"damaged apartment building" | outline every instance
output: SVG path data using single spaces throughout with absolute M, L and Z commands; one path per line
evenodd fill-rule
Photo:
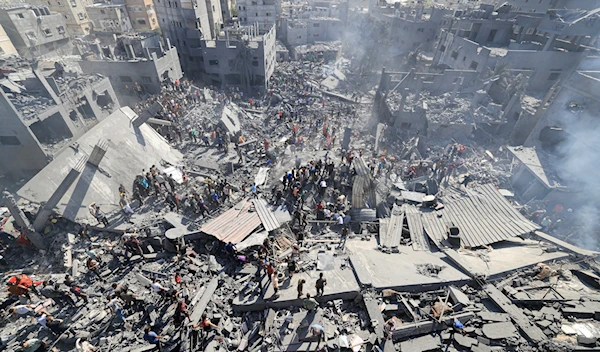
M 28 3 L 37 6 L 43 7 L 47 6 L 53 14 L 58 14 L 62 16 L 66 24 L 67 31 L 72 38 L 90 34 L 92 28 L 92 24 L 85 7 L 92 5 L 92 0 L 29 0 Z
M 0 134 L 0 164 L 3 170 L 7 170 L 9 175 L 16 179 L 26 177 L 42 169 L 52 160 L 52 155 L 71 143 L 71 147 L 77 149 L 77 144 L 73 142 L 93 125 L 119 108 L 119 103 L 108 78 L 97 74 L 83 75 L 65 69 L 61 63 L 45 62 L 32 63 L 28 60 L 4 61 L 3 76 L 0 80 L 1 89 L 2 127 Z
M 264 91 L 274 71 L 276 60 L 276 29 L 275 24 L 262 31 L 257 23 L 245 27 L 235 26 L 224 27 L 220 2 L 216 0 L 204 1 L 184 1 L 178 0 L 170 1 L 158 0 L 155 4 L 164 39 L 169 39 L 178 49 L 183 70 L 188 78 L 201 80 L 207 84 L 220 87 L 227 85 L 239 86 L 260 91 Z
M 481 128 L 489 133 L 508 135 L 517 122 L 511 118 L 519 109 L 519 98 L 523 88 L 522 80 L 509 86 L 500 86 L 501 82 L 483 78 L 476 70 L 446 70 L 442 73 L 390 72 L 384 69 L 375 101 L 375 107 L 380 121 L 403 130 L 415 131 L 423 135 L 433 135 L 445 137 L 469 136 L 476 130 Z M 508 95 L 515 98 L 506 99 Z
M 455 12 L 451 27 L 441 32 L 439 42 L 433 57 L 433 65 L 439 67 L 483 72 L 489 68 L 501 67 L 507 70 L 520 71 L 528 75 L 528 90 L 545 91 L 560 80 L 568 76 L 573 68 L 587 55 L 586 50 L 594 47 L 596 39 L 600 32 L 599 14 L 595 11 L 566 9 L 549 10 L 544 13 L 525 13 L 515 12 L 511 6 L 505 4 L 498 8 L 491 5 L 481 5 L 479 9 L 462 13 Z
M 144 94 L 158 94 L 163 84 L 173 82 L 182 78 L 183 74 L 179 60 L 178 50 L 170 44 L 168 39 L 165 44 L 157 33 L 141 33 L 139 34 L 125 34 L 117 37 L 116 46 L 113 41 L 107 39 L 106 44 L 101 44 L 98 40 L 87 42 L 81 42 L 79 48 L 82 54 L 82 60 L 78 62 L 82 71 L 87 74 L 99 73 L 109 78 L 113 87 L 118 94 L 121 105 L 138 102 Z
M 71 55 L 73 48 L 64 18 L 61 14 L 55 13 L 51 13 L 48 7 L 35 7 L 23 3 L 19 4 L 2 4 L 0 7 L 0 22 L 19 54 L 24 57 L 37 58 L 48 56 Z
M 320 1 L 316 1 L 306 4 L 286 4 L 284 11 L 285 15 L 281 21 L 281 33 L 278 35 L 289 50 L 292 57 L 297 58 L 301 57 L 303 52 L 310 51 L 311 46 L 319 47 L 325 45 L 324 42 L 336 42 L 328 45 L 331 48 L 341 49 L 341 41 L 345 31 L 348 12 L 348 3 L 335 1 L 330 2 Z M 336 58 L 340 52 L 335 52 Z

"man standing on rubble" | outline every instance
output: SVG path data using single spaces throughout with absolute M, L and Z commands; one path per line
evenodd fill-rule
M 152 350 L 162 351 L 162 347 L 160 342 L 161 336 L 152 331 L 151 330 L 149 326 L 145 326 L 144 332 L 143 339 L 147 341 L 150 345 L 151 344 L 155 345 L 155 348 Z
M 321 272 L 319 275 L 319 280 L 318 278 L 315 285 L 317 293 L 317 297 L 322 296 L 323 296 L 324 291 L 324 287 L 327 285 L 327 281 L 324 277 L 324 274 Z

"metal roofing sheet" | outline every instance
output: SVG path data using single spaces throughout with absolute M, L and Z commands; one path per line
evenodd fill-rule
M 273 231 L 281 226 L 273 211 L 272 212 L 267 203 L 264 199 L 255 199 L 253 201 L 255 209 L 263 225 L 267 231 Z
M 238 243 L 244 239 L 254 231 L 257 227 L 261 225 L 261 221 L 258 214 L 255 210 L 252 202 L 248 199 L 244 199 L 233 207 L 208 223 L 199 230 L 202 232 L 211 235 L 224 242 L 229 242 Z
M 438 243 L 447 237 L 446 231 L 448 226 L 457 226 L 460 231 L 462 246 L 475 247 L 487 245 L 532 232 L 540 228 L 539 226 L 529 221 L 514 208 L 493 185 L 489 184 L 467 189 L 465 197 L 457 199 L 455 193 L 450 199 L 442 210 L 431 212 L 422 212 L 421 217 L 422 225 L 426 233 L 433 241 Z M 414 218 L 410 218 L 414 227 L 419 227 Z

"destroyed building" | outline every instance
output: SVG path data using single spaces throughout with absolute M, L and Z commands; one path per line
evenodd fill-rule
M 395 55 L 418 49 L 424 51 L 431 50 L 435 45 L 441 29 L 450 27 L 451 20 L 447 16 L 454 11 L 440 6 L 424 7 L 426 6 L 374 6 L 369 9 L 368 15 L 381 22 L 386 29 L 385 34 L 385 38 L 396 50 Z
M 92 23 L 92 32 L 103 32 L 119 34 L 131 32 L 134 30 L 128 14 L 127 8 L 126 4 L 99 3 L 95 3 L 90 6 L 86 6 L 86 10 Z
M 282 13 L 282 8 L 281 0 L 238 0 L 236 3 L 239 23 L 243 26 L 251 26 L 257 24 L 260 31 L 266 32 L 270 30 L 273 25 L 277 26 Z
M 550 10 L 546 13 L 514 13 L 508 4 L 498 13 L 492 5 L 481 5 L 480 9 L 467 12 L 456 19 L 451 29 L 442 31 L 433 59 L 433 66 L 447 67 L 455 69 L 469 69 L 482 72 L 489 68 L 502 67 L 507 70 L 524 71 L 529 75 L 528 90 L 545 91 L 558 81 L 568 76 L 572 67 L 587 56 L 586 48 L 594 48 L 596 38 L 600 32 L 596 11 L 574 10 Z
M 488 81 L 484 81 L 479 73 L 475 71 L 459 70 L 446 70 L 442 73 L 390 72 L 384 69 L 382 75 L 375 104 L 380 122 L 385 122 L 394 127 L 407 131 L 417 131 L 425 135 L 433 135 L 443 137 L 469 136 L 476 129 L 481 128 L 495 135 L 509 133 L 515 125 L 513 117 L 515 110 L 519 105 L 515 101 L 503 103 L 504 96 L 494 94 L 493 83 Z M 510 127 L 504 126 L 510 122 Z
M 343 37 L 346 27 L 346 22 L 348 14 L 348 6 L 347 2 L 320 2 L 316 1 L 308 4 L 286 4 L 283 10 L 284 15 L 281 21 L 281 30 L 278 35 L 287 47 L 293 57 L 298 58 L 304 57 L 314 52 L 317 56 L 324 54 L 318 50 L 325 49 L 324 57 L 337 57 L 338 53 L 328 53 L 326 47 L 334 47 L 337 45 L 323 44 L 329 42 L 339 42 Z M 336 48 L 332 51 L 336 52 L 340 48 Z
M 110 45 L 102 46 L 96 43 L 86 43 L 80 47 L 84 54 L 83 59 L 79 62 L 82 72 L 90 74 L 99 73 L 109 78 L 113 87 L 118 94 L 120 103 L 125 106 L 129 102 L 137 102 L 144 94 L 156 94 L 160 91 L 163 84 L 167 82 L 174 82 L 182 78 L 183 73 L 180 65 L 177 48 L 171 46 L 168 39 L 165 44 L 160 36 L 153 33 L 147 34 L 127 34 L 119 36 L 116 45 Z
M 54 151 L 34 177 L 13 183 L 0 197 L 0 268 L 7 284 L 0 294 L 0 350 L 17 351 L 39 348 L 54 352 L 230 351 L 427 352 L 565 352 L 596 351 L 600 345 L 600 216 L 598 129 L 600 61 L 592 47 L 558 81 L 545 90 L 531 73 L 498 65 L 471 68 L 432 64 L 436 46 L 425 45 L 431 33 L 414 32 L 425 44 L 402 53 L 384 34 L 389 23 L 356 9 L 340 40 L 298 45 L 288 60 L 274 63 L 284 52 L 276 40 L 276 27 L 261 32 L 259 25 L 219 27 L 205 37 L 192 15 L 206 10 L 213 2 L 156 1 L 165 13 L 187 21 L 166 23 L 165 41 L 151 34 L 104 35 L 76 39 L 86 75 L 76 75 L 71 68 L 74 58 L 62 57 L 60 66 L 41 61 L 31 70 L 20 70 L 18 59 L 9 60 L 0 84 L 4 98 L 0 144 L 3 170 L 12 170 L 24 160 L 38 161 L 48 154 L 20 152 L 19 139 L 5 131 L 26 133 L 34 143 L 71 127 L 53 123 L 30 129 L 26 122 L 43 116 L 73 91 L 101 82 L 113 82 L 121 106 L 105 117 L 88 124 L 76 139 L 41 146 Z M 490 40 L 486 45 L 510 45 L 518 28 L 501 5 L 488 14 L 483 4 L 473 27 L 473 40 Z M 155 77 L 156 61 L 180 50 L 171 47 L 174 34 L 184 42 L 176 44 L 189 53 L 187 33 L 199 44 L 192 65 L 203 82 L 192 81 L 188 71 L 166 69 Z M 466 30 L 460 21 L 473 19 L 466 0 L 441 18 L 437 29 Z M 284 16 L 305 9 L 297 19 L 332 17 L 324 4 L 282 3 Z M 421 25 L 412 9 L 398 17 L 414 30 Z M 353 1 L 349 6 L 366 7 L 366 2 Z M 485 16 L 502 18 L 496 26 Z M 596 15 L 592 11 L 571 26 Z
M 112 4 L 126 4 L 127 12 L 133 28 L 137 32 L 146 32 L 155 31 L 160 28 L 154 6 L 153 1 L 149 0 L 113 0 Z
M 201 50 L 202 54 L 198 73 L 205 83 L 218 87 L 229 85 L 238 86 L 249 92 L 253 90 L 264 91 L 267 87 L 275 69 L 276 61 L 276 30 L 274 24 L 267 32 L 260 32 L 256 26 L 233 28 L 224 28 L 220 34 L 213 40 L 202 40 Z
M 11 40 L 6 33 L 6 32 L 2 26 L 0 24 L 0 58 L 7 58 L 13 56 L 19 56 L 19 54 L 14 45 L 13 45 Z
M 83 75 L 73 72 L 69 72 L 59 63 L 49 62 L 48 66 L 40 64 L 34 66 L 28 61 L 19 61 L 3 69 L 3 77 L 0 81 L 2 87 L 3 125 L 1 148 L 1 162 L 5 176 L 10 176 L 16 179 L 25 178 L 42 169 L 52 159 L 52 155 L 76 141 L 88 128 L 107 116 L 119 107 L 119 103 L 108 78 L 97 74 Z
M 185 1 L 177 0 L 173 1 L 157 0 L 154 4 L 158 20 L 161 27 L 163 38 L 167 39 L 177 48 L 183 70 L 189 78 L 196 79 L 200 78 L 203 72 L 203 65 L 201 41 L 214 39 L 217 36 L 223 22 L 220 1 L 216 0 L 190 1 Z
M 21 56 L 30 58 L 34 57 L 39 58 L 46 56 L 68 55 L 72 54 L 73 47 L 68 33 L 63 15 L 59 14 L 51 14 L 49 7 L 36 7 L 25 4 L 2 4 L 0 11 L 0 25 L 2 25 L 11 41 Z
M 71 0 L 67 1 L 53 0 L 48 1 L 46 0 L 30 0 L 29 4 L 43 7 L 47 5 L 51 12 L 52 13 L 56 13 L 61 15 L 64 19 L 67 31 L 72 38 L 84 36 L 89 34 L 92 28 L 92 24 L 87 12 L 86 11 L 86 7 L 92 5 L 92 0 Z

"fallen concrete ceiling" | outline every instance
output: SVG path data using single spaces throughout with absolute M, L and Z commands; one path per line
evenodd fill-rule
M 17 193 L 21 197 L 30 201 L 39 203 L 46 202 L 52 195 L 66 176 L 82 157 L 89 156 L 97 143 L 104 139 L 108 144 L 108 149 L 98 167 L 86 163 L 84 170 L 62 197 L 55 209 L 61 215 L 71 220 L 91 219 L 87 207 L 93 202 L 99 205 L 104 212 L 108 213 L 119 209 L 119 184 L 130 187 L 136 175 L 141 174 L 142 169 L 148 169 L 153 165 L 161 166 L 161 160 L 173 164 L 179 164 L 182 159 L 182 154 L 170 146 L 168 142 L 149 126 L 144 124 L 136 128 L 130 122 L 138 116 L 130 108 L 125 107 L 116 111 L 95 126 L 77 140 L 78 148 L 69 147 L 54 157 L 55 159 L 23 186 Z

